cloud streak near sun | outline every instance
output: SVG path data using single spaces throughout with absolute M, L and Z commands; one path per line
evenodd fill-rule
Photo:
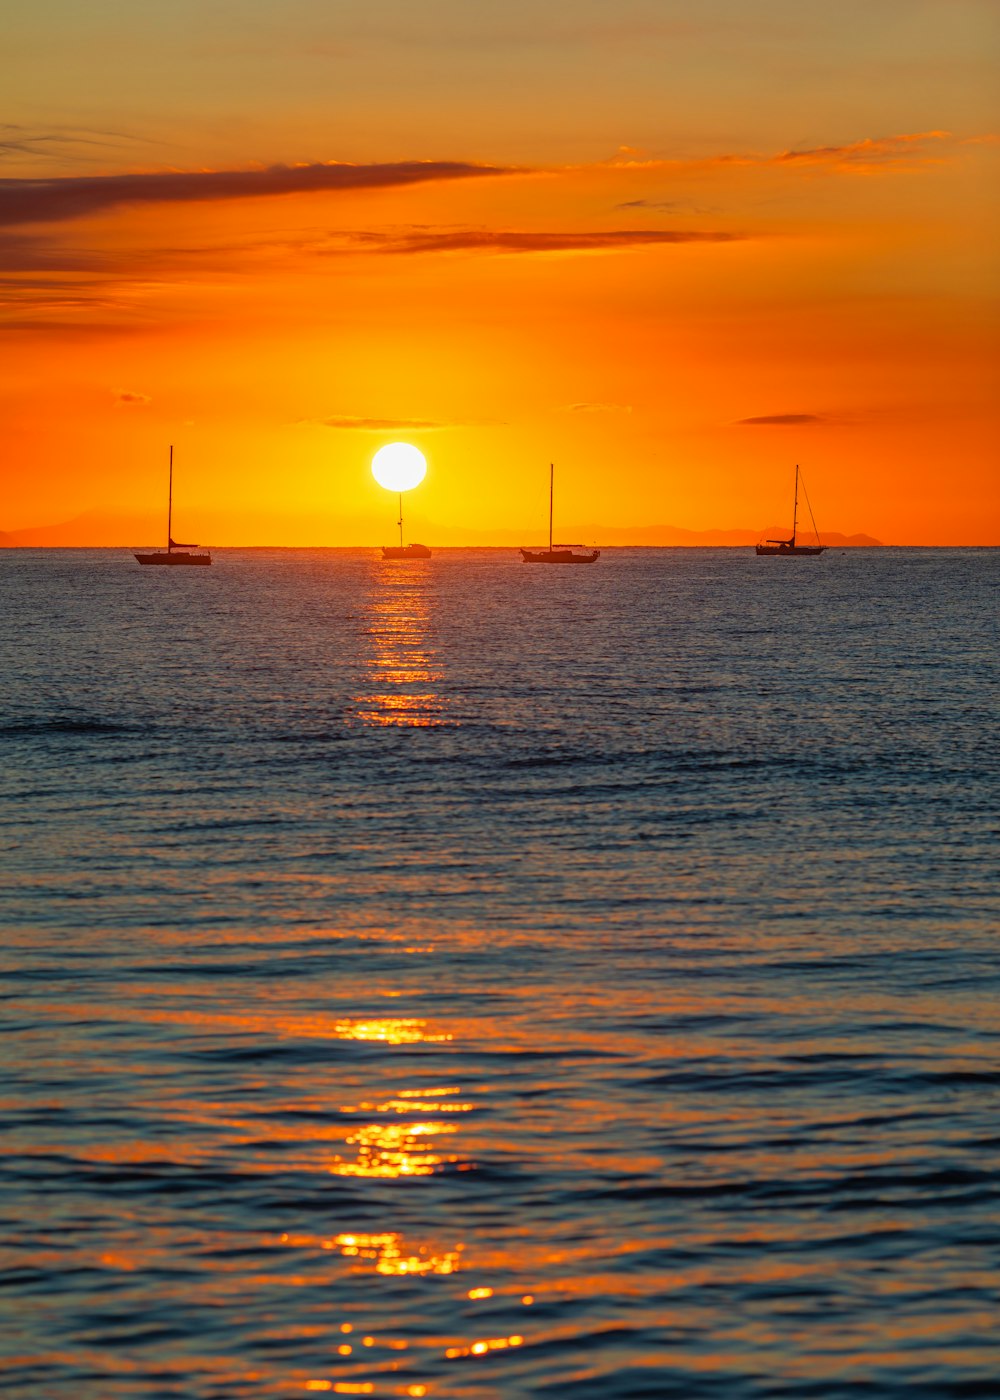
M 553 231 L 465 229 L 453 230 L 391 232 L 348 235 L 360 251 L 394 254 L 421 254 L 471 251 L 475 252 L 523 254 L 608 251 L 659 245 L 701 243 L 728 243 L 745 240 L 748 234 L 722 231 L 625 229 L 598 231 Z M 344 252 L 344 247 L 332 247 L 331 252 Z
M 811 413 L 794 412 L 788 413 L 762 415 L 749 417 L 738 420 L 737 426 L 803 426 L 827 423 L 831 421 L 826 415 Z
M 434 430 L 456 425 L 437 421 L 408 418 L 387 418 L 352 416 L 338 416 L 315 421 L 321 426 L 342 430 L 381 431 L 403 431 Z

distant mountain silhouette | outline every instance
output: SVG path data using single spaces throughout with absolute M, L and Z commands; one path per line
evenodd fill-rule
M 745 547 L 755 545 L 762 537 L 787 538 L 790 530 L 789 524 L 768 526 L 760 529 L 693 530 L 667 525 L 635 526 L 607 526 L 589 523 L 560 525 L 557 530 L 561 539 L 588 545 L 670 547 Z M 441 545 L 459 544 L 505 547 L 515 540 L 510 529 L 488 531 L 451 527 L 434 530 L 435 537 Z M 882 547 L 882 541 L 860 532 L 849 535 L 833 531 L 822 531 L 821 542 L 829 547 Z M 536 529 L 524 531 L 517 536 L 517 543 L 529 546 L 546 542 L 544 534 Z M 799 530 L 797 538 L 801 544 L 815 543 L 813 532 Z
M 61 523 L 8 531 L 0 531 L 0 547 L 85 547 L 147 545 L 164 543 L 165 521 L 152 515 L 120 516 L 111 517 L 93 513 L 87 513 Z
M 92 511 L 61 523 L 0 532 L 0 547 L 138 547 L 164 544 L 165 521 L 158 515 L 107 515 Z M 786 538 L 790 528 L 787 523 L 758 529 L 693 530 L 667 525 L 613 527 L 591 524 L 559 526 L 560 537 L 568 541 L 614 546 L 688 547 L 753 546 L 761 537 Z M 453 526 L 436 528 L 428 524 L 421 528 L 441 545 L 510 547 L 543 542 L 543 532 L 506 529 L 483 530 Z M 257 519 L 238 522 L 218 517 L 193 521 L 194 538 L 227 540 L 233 543 L 280 544 L 280 540 L 260 540 L 263 521 Z M 346 534 L 355 546 L 374 543 L 369 523 L 359 520 L 347 522 L 332 520 L 314 523 L 306 538 L 319 546 L 328 527 L 331 536 Z M 848 535 L 824 530 L 821 542 L 831 547 L 880 547 L 881 541 L 862 533 Z M 289 520 L 292 539 L 302 539 L 301 522 Z M 799 531 L 798 540 L 805 545 L 816 541 L 811 532 Z M 271 526 L 279 536 L 284 532 L 280 523 L 272 521 Z
M 727 529 L 692 530 L 666 525 L 604 528 L 592 525 L 574 527 L 577 535 L 584 540 L 594 539 L 607 544 L 665 546 L 747 546 L 756 544 L 762 537 L 787 538 L 791 532 L 787 522 L 783 525 L 772 525 L 759 529 Z M 882 541 L 862 533 L 848 535 L 833 531 L 821 531 L 820 542 L 830 547 L 881 547 Z M 798 543 L 815 544 L 818 539 L 812 532 L 799 529 L 797 536 Z

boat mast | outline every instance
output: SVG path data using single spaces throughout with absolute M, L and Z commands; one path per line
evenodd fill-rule
M 553 546 L 553 507 L 554 485 L 554 464 L 550 462 L 550 509 L 549 532 L 549 553 L 551 554 Z
M 172 479 L 173 457 L 173 446 L 170 444 L 169 455 L 169 474 L 168 497 L 168 554 L 172 546 Z
M 402 503 L 403 497 L 401 491 L 399 494 L 399 518 L 398 522 L 400 534 L 400 548 L 403 548 L 403 518 Z
M 795 486 L 795 493 L 793 509 L 793 532 L 791 544 L 795 548 L 797 527 L 797 503 L 799 476 L 799 465 L 796 463 Z

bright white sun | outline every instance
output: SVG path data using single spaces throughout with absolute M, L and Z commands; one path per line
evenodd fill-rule
M 386 489 L 396 492 L 406 491 L 418 485 L 424 478 L 427 469 L 425 457 L 415 446 L 401 442 L 394 442 L 384 446 L 377 451 L 372 461 L 371 468 L 376 481 Z

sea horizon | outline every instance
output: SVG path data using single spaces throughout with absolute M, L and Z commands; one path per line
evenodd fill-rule
M 311 544 L 247 543 L 218 545 L 210 541 L 200 543 L 197 547 L 221 553 L 253 550 L 366 552 L 379 551 L 385 547 L 386 540 L 375 543 L 341 545 L 329 544 Z M 161 540 L 137 541 L 127 544 L 52 545 L 11 545 L 0 543 L 0 551 L 21 552 L 95 552 L 130 551 L 134 549 L 165 549 L 165 543 Z M 825 551 L 831 553 L 846 550 L 862 552 L 869 550 L 946 550 L 951 551 L 1000 549 L 1000 545 L 968 543 L 956 544 L 878 543 L 860 545 L 843 543 L 824 545 Z M 596 542 L 603 551 L 666 551 L 711 550 L 744 551 L 753 550 L 755 543 L 737 544 L 658 544 L 608 543 L 598 538 Z M 520 546 L 536 548 L 547 544 L 547 537 L 532 538 L 532 532 L 526 532 L 517 544 L 432 544 L 435 553 L 479 552 L 516 553 Z M 811 543 L 811 537 L 799 536 Z

